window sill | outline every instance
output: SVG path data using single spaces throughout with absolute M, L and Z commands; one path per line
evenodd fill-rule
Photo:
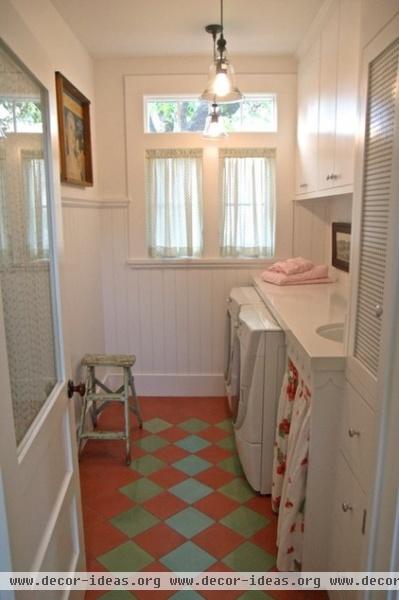
M 126 261 L 127 266 L 132 269 L 197 269 L 227 269 L 231 268 L 238 269 L 258 268 L 261 269 L 278 260 L 276 257 L 262 258 L 221 258 L 168 259 L 154 259 L 150 258 L 138 259 L 131 258 Z

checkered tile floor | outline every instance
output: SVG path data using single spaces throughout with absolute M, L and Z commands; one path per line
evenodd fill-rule
M 139 430 L 133 420 L 133 460 L 130 468 L 124 465 L 124 451 L 122 442 L 90 441 L 84 450 L 80 465 L 87 563 L 88 571 L 267 571 L 275 569 L 276 518 L 271 511 L 270 498 L 257 495 L 246 482 L 236 453 L 233 434 L 226 401 L 222 398 L 143 398 L 141 403 L 144 421 L 144 430 Z M 274 592 L 269 595 L 262 592 L 213 591 L 190 592 L 150 591 L 135 593 L 114 591 L 86 593 L 86 599 L 119 600 L 173 598 L 183 600 L 217 598 L 248 600 L 267 599 L 285 600 L 288 596 L 296 600 L 324 600 L 327 595 L 313 592 Z M 121 408 L 113 405 L 103 412 L 101 428 L 121 429 Z

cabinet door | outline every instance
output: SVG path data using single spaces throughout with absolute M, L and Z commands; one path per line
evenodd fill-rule
M 356 0 L 340 0 L 340 18 L 337 73 L 336 108 L 335 143 L 333 176 L 332 187 L 348 185 L 352 185 L 354 177 L 354 144 L 357 122 L 357 96 L 360 48 L 360 2 Z
M 322 30 L 320 41 L 320 95 L 319 118 L 319 138 L 318 142 L 319 156 L 318 183 L 318 188 L 322 190 L 330 188 L 333 182 L 332 176 L 334 172 L 335 131 L 336 123 L 336 94 L 337 72 L 337 62 L 339 31 L 339 2 L 334 2 L 331 7 L 325 25 Z
M 318 123 L 320 47 L 318 40 L 309 50 L 301 62 L 299 67 L 298 78 L 298 116 L 297 139 L 297 165 L 296 190 L 297 194 L 304 194 L 313 192 L 317 190 L 318 140 Z
M 338 459 L 333 505 L 332 518 L 334 525 L 332 529 L 332 538 L 330 544 L 330 550 L 329 571 L 344 571 L 353 572 L 361 570 L 362 560 L 362 553 L 365 540 L 367 499 L 360 487 L 341 453 Z

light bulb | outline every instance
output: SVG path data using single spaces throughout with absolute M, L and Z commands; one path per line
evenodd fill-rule
M 219 72 L 216 76 L 214 81 L 213 88 L 215 95 L 222 97 L 227 95 L 231 90 L 231 82 L 229 78 L 225 72 Z

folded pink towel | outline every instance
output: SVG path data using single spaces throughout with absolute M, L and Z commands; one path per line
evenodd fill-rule
M 274 272 L 283 273 L 287 275 L 299 274 L 310 270 L 315 266 L 313 262 L 309 260 L 300 257 L 290 258 L 284 261 L 279 261 L 273 264 L 268 270 Z
M 293 285 L 323 283 L 329 283 L 334 281 L 328 277 L 328 265 L 319 265 L 301 273 L 288 275 L 284 273 L 272 271 L 269 269 L 264 271 L 261 275 L 263 281 L 279 285 Z

